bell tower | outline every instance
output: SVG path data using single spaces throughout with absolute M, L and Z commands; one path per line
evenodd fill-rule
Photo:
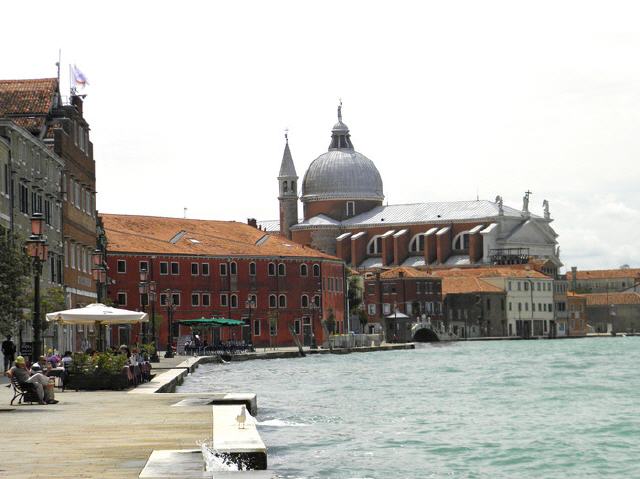
M 284 133 L 286 142 L 278 178 L 279 188 L 279 210 L 280 234 L 290 239 L 291 237 L 290 227 L 298 223 L 298 205 L 297 182 L 298 178 L 293 161 L 288 142 L 288 133 Z

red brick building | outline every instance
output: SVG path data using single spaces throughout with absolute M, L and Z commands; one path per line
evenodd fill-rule
M 444 313 L 442 299 L 442 280 L 430 273 L 410 268 L 398 267 L 379 274 L 366 274 L 364 284 L 364 301 L 369 320 L 369 332 L 383 332 L 387 341 L 412 341 L 411 327 L 412 323 L 419 319 L 428 319 L 431 323 L 436 324 L 444 319 Z
M 305 173 L 298 192 L 297 174 L 287 141 L 278 177 L 279 189 L 279 221 L 261 221 L 261 226 L 269 231 L 277 231 L 297 242 L 337 256 L 351 266 L 363 270 L 374 268 L 400 266 L 503 264 L 526 263 L 531 257 L 550 260 L 558 269 L 561 264 L 548 201 L 542 202 L 542 215 L 533 214 L 528 207 L 532 192 L 526 191 L 520 209 L 504 205 L 500 195 L 493 200 L 450 201 L 408 204 L 384 205 L 383 179 L 374 162 L 354 148 L 349 129 L 342 119 L 342 112 L 339 106 L 337 123 L 332 127 L 329 149 L 313 160 Z M 298 197 L 303 205 L 303 220 L 298 219 Z M 402 159 L 398 159 L 397 166 L 402 169 Z
M 155 309 L 159 343 L 164 349 L 168 338 L 168 296 L 173 302 L 174 336 L 189 334 L 192 328 L 177 325 L 177 320 L 218 317 L 245 320 L 246 326 L 201 331 L 209 341 L 244 339 L 258 346 L 289 346 L 294 344 L 292 332 L 309 346 L 312 334 L 320 345 L 329 331 L 344 332 L 345 290 L 345 267 L 343 262 L 329 255 L 295 243 L 279 235 L 269 234 L 250 225 L 234 222 L 103 214 L 102 218 L 107 238 L 107 258 L 109 279 L 108 298 L 128 310 Z M 144 334 L 138 328 L 112 330 L 111 344 L 140 342 Z M 148 296 L 139 294 L 140 271 L 147 271 L 149 281 L 155 281 L 156 301 L 148 305 Z

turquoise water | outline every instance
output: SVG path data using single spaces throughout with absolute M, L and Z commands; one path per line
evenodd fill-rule
M 269 467 L 285 478 L 482 478 L 640 477 L 640 337 L 587 339 L 457 343 L 421 346 L 417 350 L 339 355 L 317 355 L 299 359 L 258 361 L 202 366 L 181 386 L 180 391 L 220 391 L 257 392 L 259 431 L 268 448 Z

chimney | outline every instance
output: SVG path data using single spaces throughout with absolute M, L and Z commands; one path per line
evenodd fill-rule
M 73 95 L 71 98 L 71 102 L 74 107 L 76 108 L 80 115 L 81 117 L 83 114 L 83 101 L 82 97 L 77 95 Z
M 572 276 L 571 288 L 573 292 L 576 292 L 577 288 L 577 268 L 576 266 L 572 266 L 571 268 Z
M 257 220 L 254 218 L 248 218 L 247 220 L 247 224 L 250 226 L 255 227 L 253 228 L 258 228 L 257 224 Z

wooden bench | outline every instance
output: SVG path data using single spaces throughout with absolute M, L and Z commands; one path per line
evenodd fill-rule
M 10 376 L 11 384 L 13 389 L 14 395 L 9 405 L 13 405 L 14 401 L 19 398 L 18 404 L 29 402 L 30 404 L 40 402 L 34 385 L 29 383 L 25 383 L 21 384 L 14 376 Z

